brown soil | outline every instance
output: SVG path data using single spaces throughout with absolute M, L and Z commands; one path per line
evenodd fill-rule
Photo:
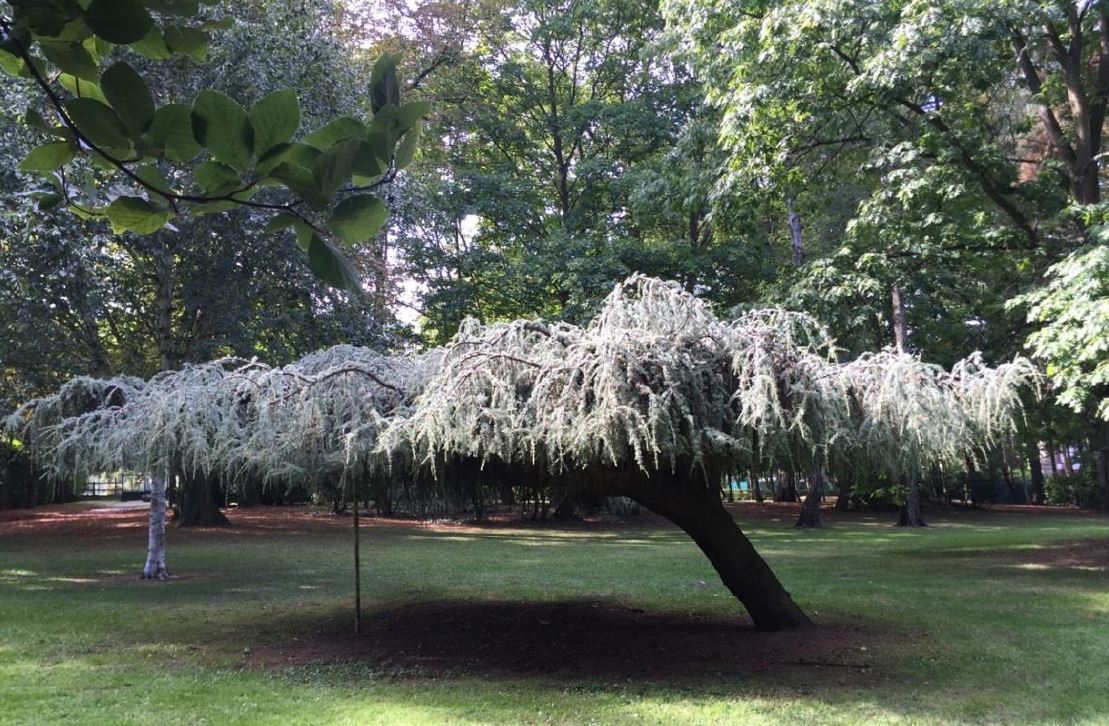
M 1032 569 L 1073 569 L 1095 571 L 1109 573 L 1109 539 L 1089 539 L 1056 543 L 1029 549 L 1022 548 L 1014 554 L 1005 553 L 1006 559 L 1016 562 L 1018 566 L 1023 566 Z
M 325 663 L 362 663 L 383 674 L 395 676 L 503 675 L 610 681 L 706 682 L 709 678 L 804 670 L 809 678 L 822 672 L 835 680 L 868 673 L 880 655 L 882 641 L 890 637 L 856 627 L 827 626 L 777 633 L 755 632 L 748 618 L 648 612 L 608 602 L 573 600 L 556 602 L 447 601 L 406 604 L 366 615 L 361 639 L 353 637 L 350 621 L 328 622 L 317 632 L 277 645 L 255 647 L 245 654 L 246 666 L 266 668 Z M 900 644 L 905 645 L 905 634 L 898 634 Z

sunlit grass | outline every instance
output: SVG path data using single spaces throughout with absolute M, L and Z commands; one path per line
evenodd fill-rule
M 1057 541 L 1109 536 L 1107 520 L 1091 517 L 957 514 L 924 531 L 896 531 L 878 517 L 814 532 L 791 530 L 789 522 L 764 521 L 745 527 L 802 605 L 824 623 L 857 625 L 881 634 L 871 671 L 811 679 L 806 671 L 770 671 L 742 677 L 705 677 L 680 685 L 587 679 L 575 681 L 460 673 L 436 678 L 388 671 L 369 663 L 334 663 L 270 669 L 245 667 L 248 649 L 289 640 L 349 616 L 351 568 L 348 535 L 342 528 L 308 527 L 264 534 L 170 532 L 170 567 L 179 577 L 167 583 L 143 583 L 130 577 L 142 560 L 142 541 L 0 536 L 0 722 L 7 723 L 661 723 L 1109 723 L 1109 577 L 1093 563 L 1058 566 L 1036 559 Z M 368 610 L 414 601 L 481 599 L 528 601 L 603 599 L 656 612 L 723 614 L 737 609 L 693 544 L 677 531 L 622 526 L 606 531 L 545 528 L 422 528 L 372 527 L 365 532 L 363 579 Z

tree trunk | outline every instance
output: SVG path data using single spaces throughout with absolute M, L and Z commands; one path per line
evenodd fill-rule
M 785 471 L 779 478 L 778 483 L 775 489 L 773 500 L 776 502 L 797 502 L 799 498 L 797 492 L 795 480 L 795 475 L 793 471 Z
M 169 574 L 166 567 L 166 533 L 165 529 L 166 509 L 166 479 L 165 475 L 151 476 L 151 486 L 148 543 L 148 556 L 141 575 L 141 579 L 151 579 L 164 580 L 168 578 Z
M 179 527 L 230 526 L 230 522 L 220 510 L 210 478 L 202 474 L 181 476 L 180 499 L 178 512 L 173 523 Z
M 764 497 L 758 477 L 753 472 L 749 472 L 749 477 L 755 501 L 761 503 L 764 501 Z
M 927 525 L 924 521 L 922 515 L 919 490 L 919 486 L 915 477 L 902 476 L 902 483 L 906 488 L 906 500 L 901 510 L 897 526 L 910 527 L 926 527 Z
M 657 472 L 648 479 L 622 493 L 634 499 L 643 506 L 674 523 L 689 535 L 708 558 L 724 584 L 746 607 L 757 629 L 771 631 L 811 625 L 811 621 L 796 604 L 764 560 L 757 552 L 706 482 L 697 477 Z
M 787 218 L 791 234 L 791 242 L 792 262 L 795 267 L 800 267 L 804 262 L 804 247 L 801 216 L 795 211 L 795 200 L 791 197 L 787 199 Z
M 908 334 L 907 323 L 905 317 L 905 308 L 901 288 L 895 284 L 891 289 L 891 299 L 894 339 L 896 348 L 899 353 L 905 353 L 908 349 Z
M 1094 462 L 1095 483 L 1101 488 L 1104 508 L 1109 511 L 1109 422 L 1099 419 L 1094 421 L 1091 439 L 1091 445 Z
M 1031 503 L 1035 505 L 1040 505 L 1044 504 L 1045 498 L 1045 479 L 1040 456 L 1040 452 L 1038 442 L 1030 441 L 1027 446 L 1026 453 L 1028 460 L 1031 479 Z
M 837 476 L 838 493 L 835 507 L 836 511 L 845 512 L 849 510 L 850 493 L 853 485 L 849 481 Z
M 821 503 L 825 486 L 825 479 L 823 471 L 818 470 L 813 476 L 798 519 L 795 524 L 795 528 L 821 528 Z

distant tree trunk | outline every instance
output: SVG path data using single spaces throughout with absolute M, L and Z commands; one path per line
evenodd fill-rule
M 798 497 L 795 480 L 795 476 L 794 471 L 790 470 L 783 473 L 779 478 L 774 494 L 774 502 L 798 502 Z
M 1063 443 L 1061 451 L 1061 456 L 1066 476 L 1071 477 L 1075 475 L 1071 454 L 1072 445 L 1069 443 Z
M 768 631 L 811 625 L 811 621 L 796 604 L 765 561 L 757 552 L 738 526 L 704 477 L 658 472 L 645 481 L 641 480 L 621 493 L 632 498 L 648 509 L 668 519 L 688 534 L 708 558 L 724 584 L 746 607 L 757 629 Z
M 849 480 L 845 480 L 837 477 L 838 493 L 835 507 L 836 511 L 843 512 L 848 511 L 849 507 L 850 493 L 852 488 L 852 484 Z
M 896 349 L 900 353 L 904 353 L 908 351 L 908 332 L 905 314 L 905 308 L 901 288 L 895 284 L 891 289 L 891 296 L 893 328 Z
M 1103 497 L 1103 506 L 1109 511 L 1109 422 L 1098 419 L 1094 421 L 1091 439 L 1091 448 L 1093 453 L 1095 481 L 1101 489 Z
M 230 522 L 221 511 L 216 500 L 212 480 L 208 477 L 200 473 L 181 476 L 179 505 L 174 524 L 179 527 L 230 526 Z
M 790 229 L 791 237 L 791 242 L 792 262 L 795 267 L 800 267 L 804 262 L 804 246 L 802 230 L 802 223 L 800 215 L 795 211 L 795 200 L 791 197 L 787 199 L 787 218 Z
M 1059 476 L 1057 460 L 1057 449 L 1053 439 L 1049 438 L 1046 442 L 1046 446 L 1050 461 L 1050 467 L 1053 477 Z
M 151 487 L 148 538 L 148 556 L 141 577 L 145 579 L 166 580 L 169 575 L 166 565 L 166 534 L 165 530 L 166 508 L 166 475 L 151 476 Z
M 919 486 L 915 476 L 902 476 L 902 483 L 906 488 L 906 500 L 902 507 L 897 525 L 907 527 L 923 527 L 927 526 L 922 517 Z
M 821 503 L 825 486 L 825 476 L 822 470 L 818 470 L 811 478 L 807 494 L 795 527 L 800 528 L 822 528 L 821 515 Z
M 753 471 L 748 474 L 751 484 L 754 498 L 756 502 L 762 503 L 764 500 L 764 496 L 757 476 L 756 476 Z

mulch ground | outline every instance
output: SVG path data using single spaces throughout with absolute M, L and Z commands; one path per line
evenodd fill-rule
M 446 601 L 407 604 L 367 614 L 360 639 L 352 636 L 350 621 L 328 622 L 318 631 L 280 644 L 255 647 L 245 654 L 244 666 L 270 668 L 329 663 L 361 663 L 382 674 L 400 677 L 448 677 L 452 675 L 531 676 L 577 681 L 694 682 L 704 685 L 707 679 L 801 670 L 837 679 L 870 673 L 885 635 L 858 627 L 829 626 L 774 633 L 757 632 L 747 618 L 649 612 L 604 601 L 573 600 L 556 602 Z

